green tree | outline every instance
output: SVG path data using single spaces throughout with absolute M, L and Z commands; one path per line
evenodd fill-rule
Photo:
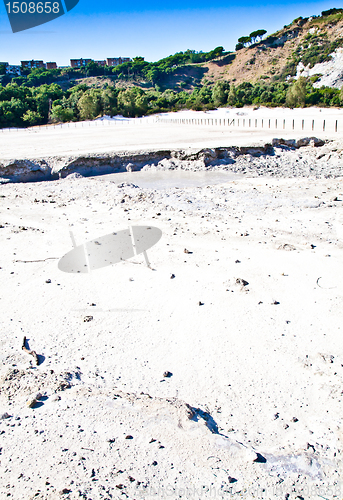
M 228 95 L 230 89 L 230 85 L 226 82 L 222 81 L 217 81 L 213 87 L 211 96 L 215 107 L 217 107 L 225 105 L 227 101 Z
M 88 90 L 82 95 L 78 101 L 77 105 L 80 115 L 81 119 L 88 120 L 94 119 L 100 112 L 101 108 L 100 101 L 98 93 L 94 92 L 94 89 Z
M 307 90 L 306 85 L 307 82 L 305 77 L 299 77 L 289 88 L 286 95 L 286 102 L 287 106 L 292 107 L 303 107 L 305 106 Z
M 267 31 L 263 29 L 259 30 L 256 30 L 251 33 L 249 35 L 252 40 L 253 43 L 255 43 L 257 39 L 258 39 L 262 40 L 263 36 L 267 33 Z
M 235 106 L 237 103 L 237 95 L 235 85 L 232 84 L 230 87 L 230 89 L 227 102 L 229 106 Z
M 244 44 L 242 45 L 245 46 L 251 43 L 252 41 L 250 36 L 243 36 L 238 39 L 238 43 Z
M 340 101 L 343 105 L 343 86 L 342 85 L 339 95 Z
M 101 104 L 103 112 L 106 115 L 113 116 L 117 114 L 117 96 L 118 92 L 112 87 L 108 87 L 108 88 L 102 90 L 101 93 Z
M 35 125 L 43 123 L 42 122 L 42 117 L 38 112 L 30 110 L 27 110 L 25 114 L 24 114 L 22 118 L 26 125 L 31 126 Z
M 61 105 L 53 105 L 50 117 L 52 121 L 57 122 L 68 122 L 73 120 L 74 116 L 73 110 L 70 108 L 65 108 Z

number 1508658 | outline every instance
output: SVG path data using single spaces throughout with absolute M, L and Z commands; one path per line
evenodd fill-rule
M 43 14 L 43 13 L 47 14 L 52 13 L 56 14 L 59 13 L 60 6 L 59 2 L 53 2 L 49 1 L 43 2 L 28 2 L 30 3 L 24 2 L 19 2 L 16 1 L 12 2 L 8 2 L 6 5 L 8 14 L 20 14 L 18 13 L 27 14 L 25 13 L 32 14 Z

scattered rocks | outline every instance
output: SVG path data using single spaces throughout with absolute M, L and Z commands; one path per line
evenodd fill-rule
M 278 250 L 293 251 L 297 249 L 292 245 L 287 243 L 286 243 L 281 245 L 278 248 Z

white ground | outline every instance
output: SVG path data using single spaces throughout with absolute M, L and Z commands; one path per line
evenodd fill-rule
M 37 127 L 22 130 L 0 131 L 0 160 L 73 155 L 91 153 L 107 153 L 112 152 L 169 149 L 205 148 L 260 144 L 271 142 L 273 137 L 294 138 L 314 135 L 321 138 L 336 138 L 343 137 L 343 110 L 314 108 L 302 109 L 271 109 L 261 108 L 255 111 L 251 108 L 243 108 L 239 110 L 222 109 L 207 113 L 187 111 L 179 113 L 169 113 L 160 117 L 164 119 L 168 118 L 231 119 L 240 119 L 240 126 L 233 127 L 214 125 L 185 125 L 179 126 L 169 123 L 160 123 L 156 117 L 127 120 L 108 120 L 80 123 L 73 123 L 60 126 Z M 255 130 L 253 121 L 248 129 L 248 118 L 259 120 L 259 128 Z M 287 120 L 285 130 L 282 129 L 282 119 Z M 326 133 L 323 132 L 323 120 L 326 120 Z M 338 133 L 334 132 L 336 120 L 338 121 Z M 260 122 L 264 117 L 264 130 L 261 129 Z M 312 131 L 312 119 L 315 119 L 315 130 Z M 275 118 L 278 118 L 278 129 L 275 129 Z M 302 130 L 302 119 L 305 120 L 305 131 Z M 295 119 L 295 130 L 292 129 L 292 119 Z M 271 129 L 268 128 L 268 119 L 271 119 Z M 243 129 L 243 118 L 247 123 Z
M 77 179 L 68 178 L 45 183 L 1 185 L 0 207 L 1 275 L 0 301 L 1 341 L 0 430 L 0 498 L 27 499 L 143 499 L 182 498 L 306 499 L 342 498 L 342 392 L 343 358 L 342 338 L 343 252 L 342 179 L 299 179 L 241 178 L 218 186 L 154 191 L 116 183 L 104 177 Z M 58 259 L 71 249 L 70 229 L 79 243 L 125 228 L 130 224 L 154 225 L 162 230 L 163 238 L 148 253 L 153 270 L 146 267 L 141 256 L 87 275 L 64 274 L 57 269 Z M 29 347 L 40 355 L 40 365 L 36 368 L 33 357 L 20 349 L 25 334 Z M 11 139 L 13 151 L 24 151 L 24 146 Z M 27 404 L 39 391 L 41 395 L 32 409 Z M 59 149 L 65 152 L 70 146 L 62 141 Z

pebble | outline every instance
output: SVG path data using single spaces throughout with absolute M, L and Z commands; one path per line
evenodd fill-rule
M 163 377 L 168 378 L 170 378 L 172 375 L 172 373 L 168 371 L 166 371 L 163 373 Z
M 89 322 L 93 320 L 93 316 L 85 316 L 83 320 L 85 322 Z

